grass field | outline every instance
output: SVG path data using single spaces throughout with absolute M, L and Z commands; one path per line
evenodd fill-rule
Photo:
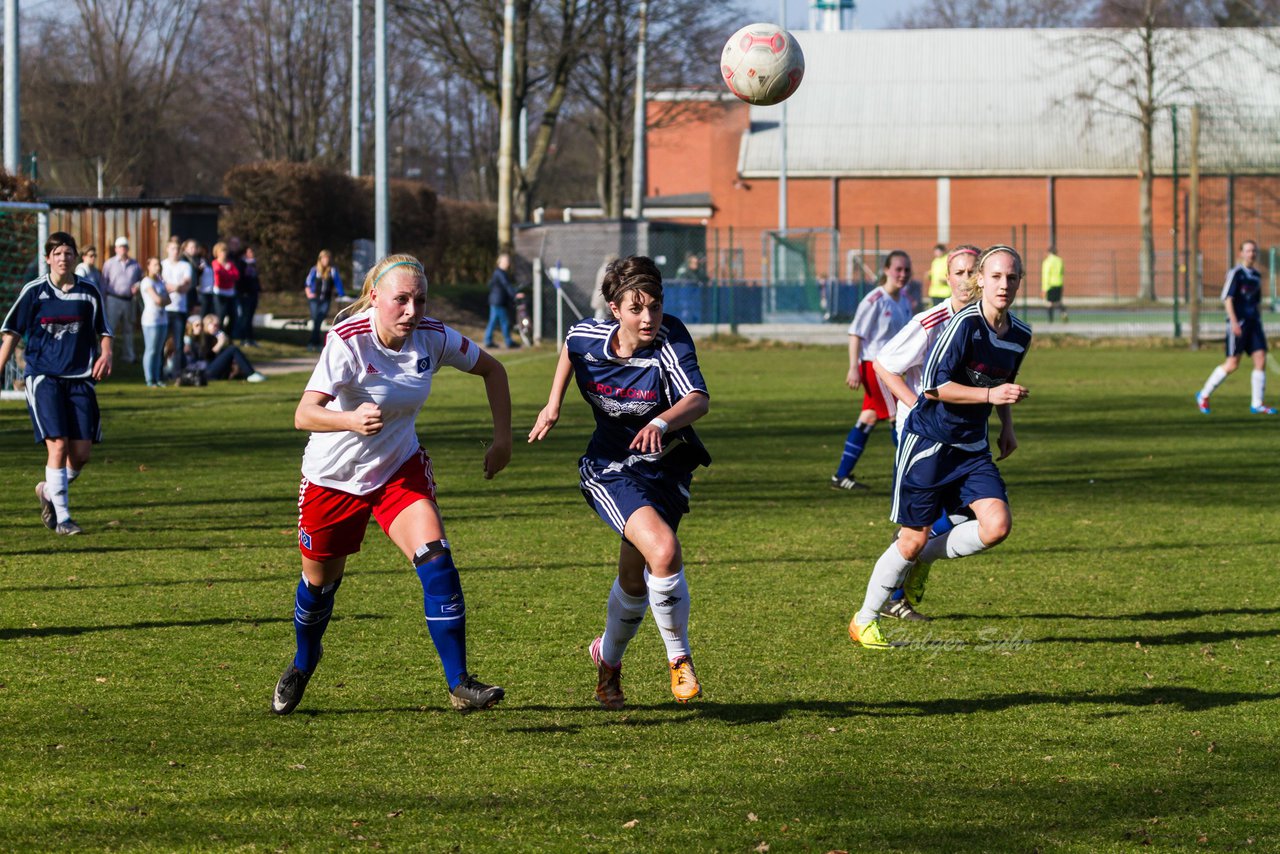
M 877 487 L 869 496 L 835 493 L 826 483 L 853 412 L 840 348 L 724 348 L 706 345 L 700 350 L 714 405 L 700 429 L 716 461 L 695 480 L 693 511 L 681 528 L 693 596 L 692 639 L 706 697 L 684 708 L 670 701 L 661 642 L 648 619 L 626 660 L 627 711 L 612 715 L 597 708 L 586 647 L 601 627 L 617 542 L 576 493 L 576 460 L 588 437 L 588 407 L 572 395 L 563 421 L 543 446 L 518 445 L 511 467 L 492 483 L 480 478 L 485 415 L 481 382 L 453 371 L 442 375 L 419 426 L 440 478 L 440 501 L 467 592 L 472 670 L 509 691 L 495 711 L 463 717 L 449 709 L 413 571 L 376 529 L 351 564 L 326 641 L 326 658 L 297 713 L 283 720 L 267 713 L 270 690 L 292 651 L 297 466 L 305 438 L 290 427 L 303 374 L 265 382 L 150 391 L 124 377 L 100 386 L 107 439 L 72 494 L 84 537 L 56 538 L 41 525 L 31 487 L 44 470 L 20 404 L 0 404 L 0 446 L 8 481 L 0 506 L 0 850 L 286 849 L 696 851 L 1001 851 L 1280 848 L 1276 731 L 1280 713 L 1275 476 L 1280 420 L 1248 416 L 1247 373 L 1231 377 L 1204 418 L 1191 398 L 1218 356 L 1163 349 L 1037 347 L 1022 374 L 1033 395 L 1016 410 L 1021 449 L 1003 465 L 1016 519 L 1010 540 L 989 554 L 935 568 L 923 610 L 938 618 L 930 624 L 885 626 L 911 647 L 876 653 L 854 647 L 845 634 L 874 560 L 887 543 L 888 433 L 874 435 L 858 475 Z M 506 354 L 521 436 L 544 400 L 555 357 L 547 350 Z

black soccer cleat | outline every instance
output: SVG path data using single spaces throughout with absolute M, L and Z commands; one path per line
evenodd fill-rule
M 292 712 L 302 699 L 306 687 L 312 674 L 298 669 L 291 661 L 280 678 L 274 690 L 271 706 L 272 712 L 278 715 L 286 715 Z
M 489 709 L 501 701 L 504 697 L 505 693 L 504 689 L 498 686 L 492 686 L 481 682 L 471 675 L 467 675 L 457 686 L 450 691 L 450 698 L 453 708 L 465 714 L 477 710 Z
M 35 486 L 35 492 L 39 502 L 41 510 L 41 519 L 44 525 L 51 530 L 57 530 L 57 525 L 56 516 L 54 507 L 51 501 L 46 497 L 46 482 L 42 481 Z

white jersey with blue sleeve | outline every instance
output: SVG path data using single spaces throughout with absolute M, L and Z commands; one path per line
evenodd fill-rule
M 100 353 L 99 339 L 111 335 L 101 294 L 97 287 L 85 279 L 77 277 L 73 285 L 64 292 L 45 275 L 26 284 L 5 318 L 0 331 L 26 337 L 25 376 L 47 376 L 74 379 L 91 379 L 93 366 Z
M 917 314 L 879 350 L 875 360 L 891 372 L 902 377 L 907 386 L 918 396 L 922 387 L 923 366 L 925 361 L 952 315 L 950 299 Z M 911 408 L 899 405 L 895 401 L 887 401 L 895 418 L 900 433 Z
M 584 319 L 569 330 L 566 343 L 578 388 L 584 399 L 592 406 L 596 426 L 586 454 L 602 465 L 627 462 L 635 455 L 630 446 L 637 433 L 651 420 L 690 393 L 709 394 L 697 361 L 695 346 L 685 325 L 673 315 L 665 315 L 654 344 L 639 349 L 629 357 L 619 357 L 610 343 L 619 325 L 615 320 Z M 691 425 L 666 434 L 661 455 L 650 455 L 666 464 L 691 469 L 710 463 L 710 458 Z
M 424 317 L 399 351 L 389 350 L 379 340 L 371 307 L 337 324 L 329 331 L 322 354 L 305 389 L 329 396 L 326 409 L 349 412 L 370 401 L 382 410 L 383 429 L 370 437 L 350 431 L 312 432 L 303 456 L 302 473 L 312 483 L 362 496 L 384 486 L 394 472 L 416 452 L 420 445 L 414 424 L 431 391 L 433 375 L 446 365 L 466 372 L 474 368 L 481 349 L 455 330 L 434 319 Z
M 964 308 L 946 324 L 938 341 L 925 363 L 922 379 L 923 392 L 934 391 L 950 383 L 980 388 L 992 388 L 1015 380 L 1032 337 L 1031 328 L 1012 314 L 1008 315 L 1010 325 L 1004 336 L 998 336 L 983 314 L 980 301 Z M 988 448 L 988 422 L 992 408 L 991 403 L 961 404 L 932 400 L 922 395 L 908 417 L 906 430 L 931 440 L 969 451 L 982 451 Z

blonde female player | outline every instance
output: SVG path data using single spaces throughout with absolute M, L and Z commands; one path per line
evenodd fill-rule
M 920 395 L 923 365 L 947 322 L 976 297 L 976 284 L 972 278 L 980 250 L 974 246 L 966 244 L 955 247 L 942 260 L 946 275 L 944 281 L 948 296 L 935 306 L 917 314 L 881 349 L 873 362 L 873 366 L 883 385 L 890 391 L 889 408 L 893 412 L 898 435 L 902 436 L 908 415 Z M 927 577 L 927 565 L 918 565 L 908 576 L 904 587 L 895 590 L 884 614 L 906 620 L 927 620 L 916 608 L 922 598 Z M 931 536 L 943 533 L 953 525 L 945 512 L 931 528 Z
M 690 425 L 708 412 L 709 398 L 689 332 L 681 321 L 662 312 L 662 278 L 652 259 L 634 255 L 609 264 L 601 287 L 612 317 L 607 320 L 586 319 L 570 329 L 555 372 L 549 398 L 529 435 L 530 443 L 544 438 L 559 419 L 561 407 L 571 376 L 593 411 L 596 427 L 579 467 L 582 495 L 603 520 L 621 536 L 618 571 L 608 599 L 605 631 L 590 644 L 590 655 L 597 669 L 596 697 L 606 709 L 622 709 L 625 700 L 620 682 L 622 657 L 649 606 L 666 645 L 672 693 L 678 702 L 687 702 L 701 694 L 688 643 L 689 593 L 683 570 L 681 546 L 675 531 L 687 510 L 693 470 L 711 459 Z
M 420 263 L 410 255 L 391 255 L 381 260 L 365 277 L 362 294 L 332 329 L 295 413 L 295 427 L 312 432 L 303 459 L 299 503 L 299 546 L 302 556 L 302 578 L 296 591 L 295 616 L 296 655 L 279 680 L 272 699 L 271 711 L 284 716 L 295 709 L 322 655 L 322 640 L 349 555 L 359 551 L 370 514 L 413 564 L 422 583 L 427 627 L 443 665 L 453 707 L 463 712 L 489 708 L 504 698 L 504 689 L 482 683 L 466 671 L 464 598 L 436 502 L 431 462 L 416 435 L 414 422 L 430 393 L 434 374 L 446 365 L 483 378 L 493 421 L 493 441 L 484 455 L 484 476 L 490 479 L 506 466 L 511 456 L 510 397 L 506 372 L 500 363 L 452 328 L 424 315 L 427 279 Z
M 978 257 L 976 279 L 982 298 L 958 312 L 946 326 L 925 364 L 921 383 L 922 395 L 911 410 L 896 456 L 894 496 L 891 518 L 901 526 L 898 536 L 875 564 L 862 606 L 849 623 L 850 638 L 867 648 L 889 648 L 879 626 L 879 613 L 915 561 L 930 563 L 937 559 L 964 557 L 997 545 L 1007 537 L 1012 526 L 1006 488 L 993 460 L 987 437 L 987 424 L 993 405 L 1002 424 L 997 446 L 1002 460 L 1017 448 L 1010 407 L 1027 397 L 1028 390 L 1014 382 L 1031 340 L 1031 329 L 1009 312 L 1023 278 L 1023 263 L 1016 250 L 999 244 L 987 249 Z M 976 517 L 930 540 L 929 529 L 946 508 L 969 506 Z

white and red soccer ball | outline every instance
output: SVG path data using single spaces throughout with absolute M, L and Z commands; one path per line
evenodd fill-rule
M 733 34 L 725 44 L 721 58 L 721 74 L 728 88 L 739 98 L 753 105 L 766 106 L 777 104 L 791 96 L 797 89 L 803 77 L 805 64 L 801 48 L 791 33 L 773 23 L 756 23 L 745 26 Z

